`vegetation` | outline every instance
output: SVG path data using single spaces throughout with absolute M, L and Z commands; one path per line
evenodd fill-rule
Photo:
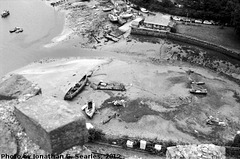
M 230 25 L 235 27 L 236 31 L 237 34 L 240 35 L 240 0 L 178 0 L 174 3 L 171 2 L 173 1 L 167 0 L 161 0 L 163 1 L 155 0 L 131 0 L 132 3 L 139 5 L 139 6 L 144 7 L 152 11 L 155 11 L 168 13 L 174 15 L 183 16 L 191 18 L 201 19 L 202 21 L 207 20 L 212 20 L 220 25 Z

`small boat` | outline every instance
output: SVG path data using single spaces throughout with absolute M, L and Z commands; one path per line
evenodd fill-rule
M 12 33 L 16 31 L 18 29 L 16 27 L 11 30 L 8 31 L 11 33 Z
M 96 107 L 94 102 L 92 101 L 88 101 L 84 109 L 86 114 L 89 118 L 92 118 L 96 110 Z
M 123 18 L 129 18 L 133 16 L 133 14 L 131 13 L 124 13 L 120 15 L 122 19 Z
M 19 27 L 16 27 L 11 30 L 8 31 L 11 33 L 15 33 L 13 32 L 18 33 L 23 32 L 23 29 Z
M 144 8 L 140 8 L 141 12 L 146 13 L 150 12 L 148 10 Z
M 8 10 L 4 10 L 1 15 L 2 18 L 5 18 L 10 15 L 10 12 Z
M 205 89 L 190 89 L 189 92 L 195 94 L 207 94 L 207 90 Z
M 83 88 L 86 84 L 88 79 L 87 76 L 88 75 L 84 75 L 81 80 L 77 83 L 76 82 L 75 86 L 71 87 L 68 91 L 64 97 L 64 100 L 70 100 L 74 98 Z
M 108 16 L 110 20 L 110 21 L 114 22 L 118 21 L 118 20 L 117 16 L 112 15 L 114 14 L 109 14 Z
M 23 32 L 23 29 L 22 28 L 19 28 L 14 32 L 17 33 Z
M 202 85 L 206 84 L 204 83 L 206 82 L 200 82 L 202 81 L 196 82 L 197 81 L 192 81 L 191 84 Z
M 102 9 L 104 12 L 108 12 L 112 10 L 114 8 L 110 7 L 106 7 Z
M 130 7 L 137 10 L 140 10 L 140 7 L 134 4 L 130 4 Z

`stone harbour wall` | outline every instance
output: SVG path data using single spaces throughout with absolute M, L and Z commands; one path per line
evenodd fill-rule
M 167 32 L 165 31 L 160 31 L 151 29 L 141 28 L 131 28 L 131 34 L 141 35 L 154 36 L 154 37 L 167 38 Z
M 166 157 L 166 159 L 205 159 L 223 159 L 227 158 L 225 156 L 226 152 L 225 147 L 218 146 L 211 144 L 202 144 L 200 145 L 179 145 L 167 148 Z
M 228 48 L 202 40 L 192 37 L 181 34 L 168 32 L 153 30 L 154 29 L 138 28 L 131 28 L 131 34 L 141 35 L 152 36 L 162 38 L 167 38 L 169 39 L 178 41 L 183 42 L 194 45 L 209 49 L 226 55 L 233 58 L 240 60 L 240 53 L 238 52 L 236 52 Z

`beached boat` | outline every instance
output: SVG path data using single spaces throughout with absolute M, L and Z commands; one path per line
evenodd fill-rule
M 94 102 L 93 101 L 89 101 L 86 105 L 87 105 L 85 109 L 85 111 L 86 115 L 90 118 L 92 118 L 96 110 L 96 107 Z
M 108 16 L 110 20 L 110 21 L 114 22 L 118 21 L 118 20 L 117 16 L 112 15 L 114 14 L 109 14 Z
M 134 4 L 130 4 L 130 7 L 137 10 L 140 10 L 140 7 Z
M 19 28 L 14 32 L 17 33 L 23 32 L 23 29 L 22 28 Z
M 197 82 L 195 81 L 191 81 L 191 84 L 202 85 L 206 84 L 204 83 L 206 82 L 200 82 L 202 81 Z
M 2 18 L 4 18 L 10 15 L 10 12 L 8 10 L 4 10 L 1 15 Z
M 112 10 L 114 8 L 112 7 L 106 7 L 102 9 L 104 12 L 108 12 Z
M 64 97 L 64 100 L 70 100 L 74 98 L 83 88 L 86 84 L 88 79 L 87 76 L 88 75 L 84 75 L 81 80 L 77 83 L 76 82 L 75 86 L 71 87 L 68 91 Z
M 207 94 L 207 90 L 205 89 L 190 89 L 189 92 L 195 94 Z
M 11 33 L 15 32 L 17 29 L 16 27 L 10 30 L 8 31 Z
M 16 27 L 11 30 L 8 31 L 11 33 L 15 33 L 13 32 L 18 33 L 23 32 L 23 29 L 19 27 Z
M 141 12 L 146 13 L 150 12 L 148 10 L 144 8 L 140 8 Z
M 122 18 L 130 18 L 134 15 L 131 13 L 123 13 L 119 16 Z

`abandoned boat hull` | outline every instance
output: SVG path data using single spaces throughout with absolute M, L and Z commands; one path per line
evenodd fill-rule
M 82 79 L 77 83 L 76 82 L 75 86 L 71 87 L 68 91 L 64 97 L 64 100 L 71 100 L 83 89 L 86 84 L 88 79 L 87 76 L 88 75 L 84 75 Z
M 124 85 L 122 84 L 107 83 L 107 85 L 106 86 L 100 85 L 97 86 L 97 89 L 102 90 L 110 90 L 121 91 L 125 91 L 126 89 Z

